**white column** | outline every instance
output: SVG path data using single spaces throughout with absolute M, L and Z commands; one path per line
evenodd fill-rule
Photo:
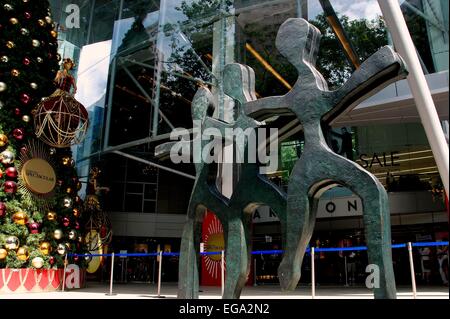
M 378 0 L 384 19 L 393 39 L 394 44 L 396 49 L 406 62 L 409 70 L 408 82 L 416 104 L 416 106 L 437 164 L 440 175 L 446 192 L 446 196 L 449 196 L 449 151 L 436 109 L 424 75 L 409 31 L 399 5 L 398 0 Z

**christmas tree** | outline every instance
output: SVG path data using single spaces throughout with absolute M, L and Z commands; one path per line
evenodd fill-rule
M 70 148 L 53 148 L 37 140 L 33 123 L 33 111 L 41 100 L 55 91 L 54 78 L 59 68 L 58 63 L 61 59 L 57 52 L 57 34 L 47 0 L 7 0 L 0 2 L 0 268 L 42 268 L 63 267 L 66 254 L 84 252 L 82 221 L 82 202 L 77 193 L 81 186 L 77 176 Z M 51 166 L 54 178 L 47 178 L 47 182 L 54 181 L 54 187 L 43 195 L 25 183 L 29 175 L 23 173 L 26 166 L 30 167 L 31 159 L 43 159 L 38 163 Z M 69 262 L 85 266 L 86 259 L 71 256 Z

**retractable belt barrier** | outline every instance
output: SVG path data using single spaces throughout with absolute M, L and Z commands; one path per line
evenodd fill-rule
M 166 256 L 171 257 L 176 257 L 181 254 L 178 252 L 161 252 L 147 253 L 137 253 L 85 254 L 67 254 L 66 257 L 111 257 L 111 271 L 110 288 L 108 296 L 116 295 L 112 293 L 113 281 L 114 261 L 115 257 L 159 257 L 158 291 L 157 296 L 159 298 L 164 298 L 161 296 L 162 266 L 162 257 Z M 312 291 L 312 298 L 315 299 L 315 277 L 314 254 L 321 252 L 363 251 L 367 250 L 367 246 L 356 246 L 352 247 L 322 247 L 309 247 L 306 249 L 306 253 L 311 255 L 311 261 L 312 265 L 311 269 Z M 427 242 L 405 243 L 391 245 L 392 249 L 408 248 L 412 281 L 413 298 L 416 299 L 416 287 L 414 269 L 412 250 L 412 247 L 423 247 L 444 246 L 448 246 L 449 242 L 447 241 L 443 241 L 439 242 Z M 284 250 L 260 250 L 251 252 L 252 255 L 269 255 L 282 254 Z M 222 265 L 224 269 L 225 251 L 204 252 L 199 253 L 201 256 L 210 255 L 221 255 Z M 222 296 L 224 289 L 224 272 L 222 269 L 222 288 Z M 256 287 L 256 266 L 254 272 L 254 284 Z M 63 286 L 62 292 L 64 292 L 64 288 Z

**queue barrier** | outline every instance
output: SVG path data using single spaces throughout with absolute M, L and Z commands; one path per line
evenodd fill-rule
M 114 261 L 115 257 L 159 257 L 158 278 L 158 287 L 157 298 L 164 298 L 161 294 L 162 261 L 164 256 L 175 257 L 179 256 L 180 252 L 168 252 L 158 251 L 160 252 L 148 253 L 128 253 L 92 254 L 66 254 L 65 259 L 65 265 L 66 267 L 68 257 L 111 257 L 111 266 L 110 289 L 106 295 L 111 296 L 113 295 L 113 283 Z M 415 274 L 412 250 L 413 247 L 423 247 L 446 246 L 450 245 L 448 241 L 440 241 L 438 242 L 422 242 L 410 243 L 412 242 L 391 245 L 392 249 L 408 248 L 412 285 L 413 297 L 415 300 L 417 294 L 416 289 Z M 367 250 L 367 246 L 355 246 L 353 247 L 307 247 L 306 254 L 311 254 L 311 273 L 312 299 L 315 299 L 315 266 L 314 255 L 319 252 L 331 252 L 354 251 L 363 251 Z M 201 252 L 200 255 L 221 255 L 221 291 L 223 296 L 225 283 L 225 272 L 224 268 L 225 258 L 225 250 L 220 251 L 208 252 Z M 284 250 L 260 250 L 251 252 L 252 255 L 267 255 L 282 254 Z M 348 286 L 347 281 L 347 261 L 345 256 L 345 264 L 346 286 Z M 254 279 L 254 286 L 256 286 L 256 260 L 255 258 Z M 64 287 L 61 291 L 64 292 Z

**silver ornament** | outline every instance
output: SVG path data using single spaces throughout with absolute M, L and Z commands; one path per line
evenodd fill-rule
M 0 61 L 4 63 L 8 63 L 9 61 L 9 60 L 8 56 L 2 56 L 0 59 Z
M 39 40 L 33 39 L 32 41 L 32 45 L 35 47 L 39 47 L 40 45 L 40 41 Z
M 14 160 L 14 154 L 10 151 L 6 150 L 1 153 L 0 154 L 0 160 L 4 165 L 11 164 Z
M 0 92 L 2 92 L 6 91 L 7 87 L 6 83 L 2 82 L 0 82 Z
M 63 244 L 58 244 L 57 249 L 58 254 L 63 255 L 66 253 L 66 246 Z
M 34 83 L 30 83 L 30 87 L 33 89 L 37 89 L 38 87 L 38 85 L 37 84 L 33 82 Z

